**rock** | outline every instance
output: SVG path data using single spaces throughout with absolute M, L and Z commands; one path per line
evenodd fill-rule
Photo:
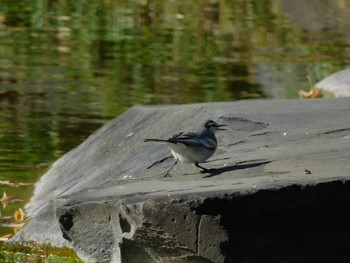
M 318 83 L 308 91 L 300 90 L 298 91 L 299 98 L 323 98 L 346 97 L 350 97 L 350 69 L 346 69 L 339 71 L 330 75 Z
M 316 84 L 315 83 L 315 88 L 319 89 L 322 92 L 327 92 L 332 93 L 334 97 L 350 97 L 350 69 L 345 69 L 340 71 L 339 71 L 332 74 Z
M 346 261 L 350 259 L 349 245 L 350 216 L 347 212 L 350 202 L 349 166 L 350 152 L 350 98 L 301 100 L 247 101 L 152 107 L 136 106 L 108 123 L 89 137 L 84 143 L 58 160 L 36 185 L 34 196 L 27 206 L 27 212 L 33 219 L 13 238 L 13 242 L 34 242 L 73 247 L 85 262 L 267 262 L 323 262 Z M 193 165 L 179 163 L 171 173 L 172 177 L 162 177 L 163 172 L 174 162 L 167 147 L 159 144 L 143 143 L 144 138 L 167 138 L 173 134 L 209 118 L 228 125 L 228 130 L 217 133 L 219 147 L 214 156 L 202 165 L 213 170 L 203 174 Z

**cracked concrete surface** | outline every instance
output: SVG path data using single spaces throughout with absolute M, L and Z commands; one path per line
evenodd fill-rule
M 33 219 L 14 237 L 13 242 L 37 242 L 74 248 L 85 262 L 287 262 L 333 261 L 336 257 L 350 260 L 350 254 L 347 249 L 349 242 L 350 216 L 345 212 L 350 202 L 349 182 L 350 172 L 350 98 L 334 99 L 273 101 L 248 101 L 153 107 L 135 107 L 108 123 L 92 135 L 81 145 L 58 160 L 36 185 L 35 193 L 26 209 Z M 207 173 L 200 173 L 198 168 L 188 164 L 179 163 L 171 173 L 171 177 L 162 177 L 163 172 L 173 164 L 169 149 L 163 145 L 144 143 L 143 138 L 166 138 L 208 118 L 228 125 L 228 130 L 217 133 L 219 146 L 217 152 L 203 166 L 212 169 Z

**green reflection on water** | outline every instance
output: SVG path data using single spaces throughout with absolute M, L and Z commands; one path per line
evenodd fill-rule
M 160 104 L 204 102 L 259 98 L 296 98 L 298 89 L 305 89 L 309 86 L 306 75 L 315 82 L 348 64 L 350 55 L 348 27 L 350 6 L 343 1 L 321 2 L 328 5 L 341 6 L 339 17 L 333 18 L 319 16 L 319 22 L 326 19 L 331 28 L 311 31 L 295 24 L 293 13 L 286 13 L 281 1 L 204 0 L 196 1 L 173 1 L 169 0 L 133 1 L 109 0 L 100 1 L 36 0 L 3 0 L 0 4 L 0 180 L 9 180 L 15 182 L 35 182 L 51 163 L 86 139 L 89 135 L 109 119 L 120 114 L 134 104 Z M 4 190 L 10 195 L 25 201 L 9 204 L 6 210 L 1 210 L 2 215 L 12 215 L 14 211 L 25 204 L 33 190 L 32 186 L 17 188 L 0 186 L 0 195 Z M 8 232 L 0 227 L 0 235 Z

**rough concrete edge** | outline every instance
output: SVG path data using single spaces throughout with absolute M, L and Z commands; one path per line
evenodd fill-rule
M 217 198 L 220 199 L 227 199 L 234 198 L 238 196 L 247 196 L 265 190 L 277 191 L 281 189 L 293 186 L 297 186 L 301 188 L 308 187 L 312 187 L 322 183 L 339 182 L 343 184 L 349 180 L 341 180 L 326 180 L 318 183 L 294 184 L 272 188 L 255 188 L 250 191 L 226 193 L 225 192 L 201 196 L 196 195 L 171 197 L 173 198 L 167 201 L 162 198 L 158 199 L 147 199 L 133 204 L 125 203 L 121 200 L 117 202 L 112 200 L 104 201 L 100 200 L 97 202 L 91 201 L 84 203 L 77 203 L 69 205 L 64 205 L 58 208 L 57 213 L 57 219 L 60 220 L 60 216 L 68 210 L 72 208 L 80 209 L 85 206 L 89 205 L 106 206 L 115 207 L 118 212 L 118 218 L 111 226 L 113 230 L 115 243 L 119 248 L 123 240 L 129 240 L 135 242 L 140 242 L 148 248 L 148 255 L 156 261 L 164 258 L 165 254 L 152 243 L 155 237 L 157 241 L 163 240 L 164 244 L 176 248 L 177 253 L 171 253 L 166 258 L 171 261 L 180 258 L 199 257 L 214 262 L 224 262 L 225 258 L 220 253 L 220 249 L 218 243 L 226 242 L 228 238 L 227 235 L 220 225 L 220 216 L 202 215 L 193 214 L 194 210 L 207 199 Z M 188 236 L 179 236 L 180 232 L 176 232 L 178 227 L 192 227 L 195 232 L 195 247 L 185 243 L 191 238 Z M 93 257 L 79 245 L 73 242 L 72 246 L 77 252 L 79 256 L 87 262 L 91 262 L 103 259 L 98 257 Z M 109 262 L 121 262 L 123 251 L 118 250 L 117 252 L 113 253 Z M 191 219 L 191 223 L 186 225 L 186 222 L 181 221 L 181 218 Z M 166 232 L 165 236 L 160 232 Z M 173 228 L 172 223 L 177 225 Z M 150 230 L 153 234 L 150 237 Z M 176 214 L 172 214 L 174 210 Z

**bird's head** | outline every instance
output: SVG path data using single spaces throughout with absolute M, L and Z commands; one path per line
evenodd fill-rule
M 220 127 L 224 127 L 228 125 L 221 124 L 221 125 L 212 120 L 207 120 L 204 125 L 205 127 L 205 128 L 214 133 L 218 130 L 226 130 L 223 128 Z

